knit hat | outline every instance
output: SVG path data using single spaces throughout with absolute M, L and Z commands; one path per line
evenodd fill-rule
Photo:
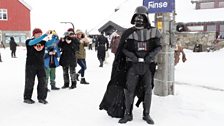
M 74 29 L 73 28 L 69 28 L 67 31 L 69 34 L 74 33 L 75 33 Z
M 33 33 L 33 36 L 38 33 L 42 33 L 42 30 L 39 28 L 35 28 L 32 33 Z

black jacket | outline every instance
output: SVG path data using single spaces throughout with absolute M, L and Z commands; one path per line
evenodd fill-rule
M 79 50 L 79 41 L 76 39 L 72 39 L 72 42 L 68 44 L 66 41 L 64 41 L 60 40 L 58 44 L 58 46 L 61 50 L 62 53 L 61 54 L 59 64 L 64 67 L 67 66 L 76 66 L 77 64 L 75 52 Z

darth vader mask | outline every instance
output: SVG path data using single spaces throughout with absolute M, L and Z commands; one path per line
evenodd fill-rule
M 144 23 L 145 25 L 144 20 L 144 16 L 139 14 L 140 15 L 137 15 L 134 19 L 134 21 L 135 27 L 139 29 L 144 28 Z

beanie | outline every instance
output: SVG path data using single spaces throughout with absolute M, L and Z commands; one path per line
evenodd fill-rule
M 70 33 L 75 33 L 74 29 L 72 28 L 70 28 L 66 31 Z
M 42 33 L 42 30 L 39 28 L 35 28 L 32 33 L 33 33 L 33 36 L 38 33 Z

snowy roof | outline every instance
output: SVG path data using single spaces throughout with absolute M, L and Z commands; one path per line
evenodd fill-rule
M 175 1 L 176 7 L 176 14 L 177 12 L 176 18 L 176 22 L 185 22 L 183 23 L 192 22 L 200 22 L 219 21 L 223 21 L 223 14 L 220 12 L 224 12 L 224 8 L 213 9 L 209 9 L 197 10 L 195 8 L 196 4 L 192 4 L 191 0 L 177 0 Z M 142 1 L 140 0 L 126 0 L 126 2 L 119 7 L 118 7 L 116 12 L 115 12 L 97 28 L 95 29 L 97 29 L 102 26 L 109 21 L 112 21 L 117 24 L 125 28 L 131 27 L 132 26 L 130 22 L 133 15 L 136 7 L 142 5 Z M 154 14 L 149 14 L 149 18 L 151 22 L 152 25 L 155 25 L 153 24 L 154 18 Z
M 29 5 L 23 0 L 19 0 L 19 2 L 20 2 L 26 7 L 30 10 L 32 9 L 30 5 Z

